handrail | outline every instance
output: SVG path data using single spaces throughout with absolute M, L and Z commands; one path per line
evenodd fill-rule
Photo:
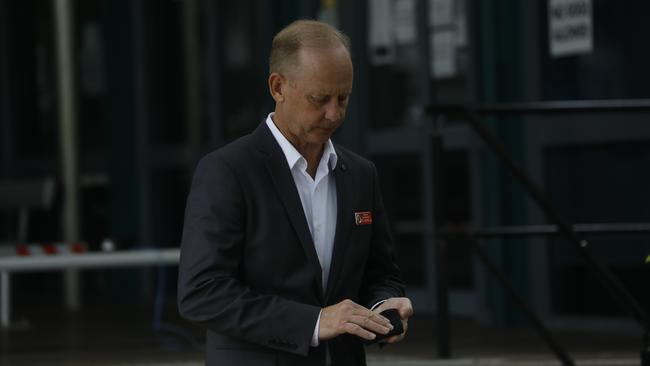
M 469 226 L 443 226 L 438 229 L 438 233 L 442 236 L 446 237 L 465 236 L 482 237 L 486 238 L 490 237 L 513 236 L 543 236 L 560 235 L 560 231 L 557 225 L 520 225 L 518 226 L 505 226 L 483 227 L 481 228 Z M 574 232 L 587 235 L 590 234 L 620 234 L 631 235 L 643 233 L 647 234 L 650 233 L 650 223 L 600 223 L 596 224 L 576 224 L 572 225 Z
M 429 115 L 458 118 L 467 123 L 495 153 L 506 168 L 530 195 L 551 222 L 555 223 L 557 232 L 565 237 L 584 260 L 594 275 L 614 298 L 644 329 L 644 342 L 641 354 L 642 366 L 650 366 L 648 334 L 650 333 L 650 315 L 624 287 L 609 269 L 588 250 L 589 243 L 579 238 L 573 226 L 563 221 L 558 213 L 543 193 L 510 156 L 504 147 L 481 122 L 481 117 L 486 115 L 557 114 L 587 113 L 640 112 L 650 111 L 650 99 L 638 99 L 634 100 L 606 100 L 552 101 L 520 103 L 462 105 L 458 104 L 432 105 L 427 108 Z M 547 343 L 553 350 L 558 358 L 566 366 L 574 363 L 540 324 L 535 324 L 534 317 L 529 317 Z M 433 143 L 433 151 L 439 150 L 441 145 L 441 136 L 434 122 Z M 434 206 L 438 203 L 440 182 L 439 174 L 434 172 Z M 446 284 L 437 283 L 442 289 L 442 297 L 439 289 L 439 305 L 447 301 Z M 445 255 L 442 240 L 437 240 L 436 251 L 437 255 Z M 514 302 L 527 314 L 532 314 L 531 310 L 522 302 Z M 434 220 L 434 235 L 442 237 L 437 222 Z M 434 158 L 434 171 L 440 166 L 440 156 Z M 444 268 L 437 268 L 439 278 L 445 278 Z M 500 273 L 495 273 L 494 268 L 490 271 L 499 278 Z M 447 306 L 440 306 L 443 311 Z M 441 257 L 436 262 L 441 263 Z M 448 317 L 448 313 L 441 317 Z M 477 251 L 478 256 L 483 254 Z M 442 333 L 449 331 L 443 329 Z
M 480 115 L 513 114 L 517 115 L 526 114 L 562 114 L 585 113 L 606 113 L 629 112 L 645 112 L 650 111 L 650 99 L 639 99 L 617 100 L 610 99 L 608 100 L 585 100 L 563 101 L 545 101 L 518 103 L 478 104 L 438 104 L 429 106 L 428 109 L 429 114 L 441 114 L 452 115 L 459 112 L 467 111 L 471 111 Z

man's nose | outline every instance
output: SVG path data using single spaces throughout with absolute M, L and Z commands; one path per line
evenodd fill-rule
M 336 122 L 340 121 L 343 117 L 345 113 L 345 107 L 340 105 L 337 100 L 331 100 L 325 107 L 325 119 Z

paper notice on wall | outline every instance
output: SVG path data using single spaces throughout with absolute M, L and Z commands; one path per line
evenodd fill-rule
M 398 43 L 405 44 L 413 43 L 416 39 L 416 17 L 415 0 L 395 0 L 394 7 L 394 23 L 395 39 Z
M 370 15 L 369 24 L 369 43 L 370 59 L 372 64 L 377 65 L 389 64 L 394 62 L 395 56 L 393 28 L 393 19 L 392 15 L 393 9 L 391 0 L 374 0 L 369 3 L 369 11 Z
M 455 32 L 450 30 L 436 30 L 431 35 L 430 39 L 432 51 L 431 64 L 431 72 L 434 78 L 439 79 L 454 77 L 457 73 L 456 58 L 456 43 L 457 41 Z
M 548 16 L 549 22 L 549 35 L 550 53 L 552 57 L 558 57 L 588 53 L 593 50 L 593 33 L 592 4 L 591 0 L 549 0 Z
M 456 0 L 455 22 L 456 36 L 457 41 L 456 43 L 458 47 L 463 47 L 467 46 L 468 42 L 467 29 L 467 23 L 466 0 Z
M 435 27 L 448 25 L 453 22 L 453 4 L 452 0 L 429 0 L 429 19 L 430 25 Z

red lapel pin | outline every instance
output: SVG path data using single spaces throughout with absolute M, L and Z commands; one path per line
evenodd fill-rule
M 364 225 L 368 225 L 372 224 L 372 214 L 369 210 L 364 212 L 355 212 L 355 224 L 358 226 Z

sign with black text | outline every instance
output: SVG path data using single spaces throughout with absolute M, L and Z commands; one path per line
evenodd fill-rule
M 588 53 L 593 50 L 593 35 L 592 4 L 592 0 L 549 0 L 548 18 L 549 20 L 549 33 L 550 53 L 552 57 L 558 57 Z

